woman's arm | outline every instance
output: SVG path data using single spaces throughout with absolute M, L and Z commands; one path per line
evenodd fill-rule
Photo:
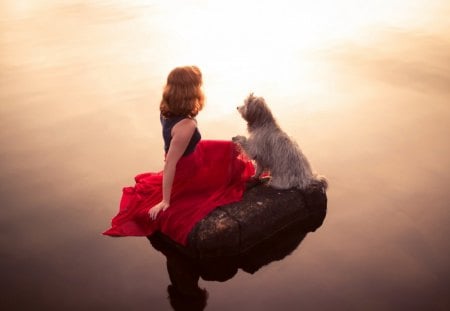
M 172 138 L 169 149 L 166 156 L 163 174 L 163 179 L 162 192 L 163 197 L 161 202 L 154 206 L 149 211 L 149 216 L 154 220 L 161 210 L 166 210 L 170 205 L 170 197 L 177 164 L 185 151 L 194 132 L 196 127 L 196 122 L 191 119 L 184 119 L 175 125 L 172 129 Z

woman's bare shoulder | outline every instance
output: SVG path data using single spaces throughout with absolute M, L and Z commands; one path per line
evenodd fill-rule
M 177 123 L 172 129 L 172 135 L 178 132 L 193 132 L 197 126 L 197 123 L 195 119 L 191 118 L 185 118 Z

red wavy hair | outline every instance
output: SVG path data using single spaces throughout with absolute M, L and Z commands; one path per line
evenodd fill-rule
M 173 69 L 168 76 L 166 84 L 164 88 L 160 108 L 161 114 L 166 117 L 183 116 L 195 117 L 204 105 L 204 96 L 202 88 L 202 74 L 199 68 L 195 66 L 184 66 Z

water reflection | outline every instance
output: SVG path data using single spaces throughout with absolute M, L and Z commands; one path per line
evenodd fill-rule
M 166 257 L 149 247 L 145 239 L 110 240 L 99 235 L 117 209 L 121 187 L 129 184 L 136 173 L 161 169 L 163 156 L 157 108 L 166 73 L 176 65 L 196 63 L 204 70 L 208 104 L 198 121 L 205 138 L 222 139 L 245 133 L 245 125 L 233 108 L 252 90 L 267 98 L 281 126 L 299 142 L 317 170 L 329 177 L 333 184 L 328 193 L 330 203 L 326 225 L 300 244 L 302 249 L 284 258 L 281 272 L 274 263 L 252 275 L 240 272 L 226 282 L 208 284 L 210 310 L 232 310 L 237 304 L 244 310 L 449 310 L 450 214 L 450 143 L 450 87 L 450 5 L 448 0 L 322 1 L 252 1 L 233 8 L 232 1 L 69 0 L 16 1 L 0 1 L 0 253 L 2 309 L 89 310 L 166 310 L 167 271 L 159 271 Z
M 211 258 L 197 258 L 189 256 L 176 246 L 165 236 L 161 234 L 155 234 L 149 238 L 151 245 L 166 256 L 167 270 L 171 283 L 167 288 L 171 305 L 174 310 L 202 310 L 207 306 L 208 291 L 199 287 L 198 283 L 200 278 L 206 281 L 215 281 L 224 282 L 234 277 L 240 269 L 250 274 L 254 274 L 263 267 L 275 261 L 280 261 L 297 249 L 308 233 L 317 230 L 322 224 L 326 215 L 326 209 L 319 208 L 313 212 L 307 213 L 308 217 L 294 222 L 238 255 L 232 256 L 223 256 Z

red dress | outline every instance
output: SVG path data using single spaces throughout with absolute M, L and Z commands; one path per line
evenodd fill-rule
M 124 188 L 119 212 L 112 220 L 112 227 L 102 234 L 113 236 L 147 236 L 156 231 L 160 231 L 182 245 L 186 245 L 188 235 L 196 223 L 217 207 L 241 200 L 245 187 L 245 183 L 254 173 L 254 168 L 252 162 L 240 152 L 234 143 L 230 141 L 201 140 L 197 145 L 194 152 L 179 159 L 177 165 L 171 195 L 170 207 L 166 210 L 160 212 L 155 220 L 151 220 L 148 214 L 149 209 L 162 200 L 162 171 L 154 173 L 143 173 L 135 177 L 136 186 Z

